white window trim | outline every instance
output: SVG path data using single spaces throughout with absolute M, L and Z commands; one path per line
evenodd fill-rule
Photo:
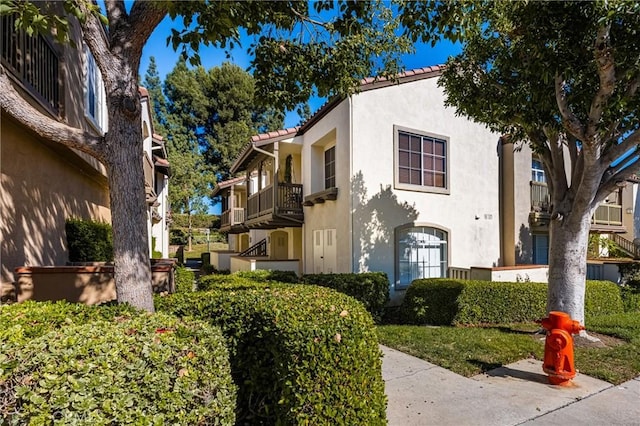
M 449 137 L 397 125 L 393 125 L 393 138 L 394 142 L 393 146 L 394 170 L 394 188 L 400 190 L 404 190 L 422 192 L 444 194 L 450 194 L 450 182 L 451 178 L 450 165 L 450 141 Z M 399 182 L 399 132 L 411 133 L 416 135 L 439 139 L 445 141 L 445 187 L 443 188 L 433 186 L 415 185 L 403 183 Z
M 89 49 L 86 45 L 84 49 L 85 57 L 85 79 L 84 84 L 85 88 L 84 105 L 84 114 L 87 121 L 99 134 L 103 135 L 108 130 L 107 119 L 106 96 L 104 84 L 101 73 Z M 90 73 L 93 73 L 95 84 L 95 108 L 96 114 L 94 116 L 89 113 L 89 79 Z

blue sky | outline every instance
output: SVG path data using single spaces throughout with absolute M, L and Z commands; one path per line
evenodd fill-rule
M 152 34 L 144 48 L 139 73 L 143 78 L 147 70 L 150 56 L 155 57 L 158 71 L 162 80 L 174 67 L 178 60 L 179 54 L 171 46 L 167 46 L 166 40 L 172 28 L 182 28 L 182 20 L 173 21 L 167 16 Z M 403 64 L 407 70 L 444 63 L 450 55 L 456 55 L 460 50 L 460 46 L 447 42 L 441 42 L 434 47 L 422 43 L 416 44 L 416 53 L 411 55 L 404 55 Z M 237 47 L 231 51 L 232 56 L 228 59 L 224 50 L 211 47 L 202 47 L 200 53 L 202 64 L 206 69 L 220 65 L 226 61 L 232 62 L 245 69 L 249 69 L 251 58 L 246 52 L 250 42 L 248 39 L 244 38 L 246 42 L 241 47 Z M 299 123 L 299 116 L 294 112 L 286 114 L 285 127 L 293 127 Z M 309 101 L 313 112 L 323 104 L 325 100 L 316 98 Z

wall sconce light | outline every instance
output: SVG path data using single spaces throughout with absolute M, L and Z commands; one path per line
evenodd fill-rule
M 633 213 L 633 209 L 631 208 L 626 208 L 626 212 L 627 214 L 631 214 Z

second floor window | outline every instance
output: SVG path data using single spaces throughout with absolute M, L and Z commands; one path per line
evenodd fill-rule
M 396 185 L 404 189 L 423 190 L 439 192 L 446 192 L 448 188 L 448 142 L 446 138 L 428 134 L 423 134 L 398 128 L 396 135 Z
M 324 152 L 324 163 L 325 189 L 333 188 L 336 186 L 335 171 L 336 171 L 335 164 L 335 146 L 328 149 Z
M 546 183 L 546 178 L 544 169 L 543 165 L 541 161 L 536 159 L 532 159 L 532 175 L 531 179 L 533 182 L 537 182 Z
M 107 132 L 107 121 L 106 100 L 102 76 L 93 56 L 88 48 L 85 48 L 86 68 L 86 77 L 85 114 L 96 128 L 101 132 Z

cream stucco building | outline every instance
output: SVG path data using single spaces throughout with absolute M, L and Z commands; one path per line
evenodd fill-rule
M 468 277 L 491 275 L 515 280 L 522 276 L 518 273 L 508 274 L 505 270 L 532 267 L 522 277 L 546 280 L 544 269 L 534 269 L 531 264 L 547 264 L 548 239 L 545 180 L 529 147 L 516 148 L 485 127 L 457 114 L 445 105 L 444 91 L 437 84 L 442 69 L 437 66 L 405 72 L 394 82 L 365 80 L 356 95 L 328 102 L 303 126 L 254 136 L 236 160 L 231 170 L 240 176 L 218 185 L 213 194 L 223 196 L 221 230 L 229 233 L 230 251 L 212 253 L 213 266 L 229 270 L 276 269 L 293 270 L 299 273 L 318 273 L 383 271 L 389 276 L 392 297 L 401 295 L 413 279 L 425 277 Z M 593 232 L 633 237 L 634 184 L 618 190 L 594 215 Z
M 65 220 L 73 217 L 111 223 L 107 170 L 100 162 L 81 152 L 50 141 L 29 131 L 2 111 L 0 117 L 0 247 L 1 281 L 4 295 L 13 290 L 14 269 L 19 266 L 43 266 L 64 265 L 68 260 L 65 231 Z M 77 42 L 77 47 L 57 44 L 47 37 L 39 36 L 32 37 L 14 30 L 14 16 L 6 15 L 1 17 L 2 40 L 1 63 L 11 82 L 26 100 L 48 117 L 97 135 L 104 134 L 108 129 L 105 95 L 101 75 L 89 51 L 82 44 L 78 25 L 71 21 L 71 38 Z M 149 234 L 154 236 L 155 250 L 161 252 L 163 257 L 168 257 L 167 202 L 167 185 L 168 165 L 162 139 L 153 133 L 146 90 L 142 90 L 144 147 L 145 175 L 148 187 Z M 150 254 L 153 249 L 150 236 Z

